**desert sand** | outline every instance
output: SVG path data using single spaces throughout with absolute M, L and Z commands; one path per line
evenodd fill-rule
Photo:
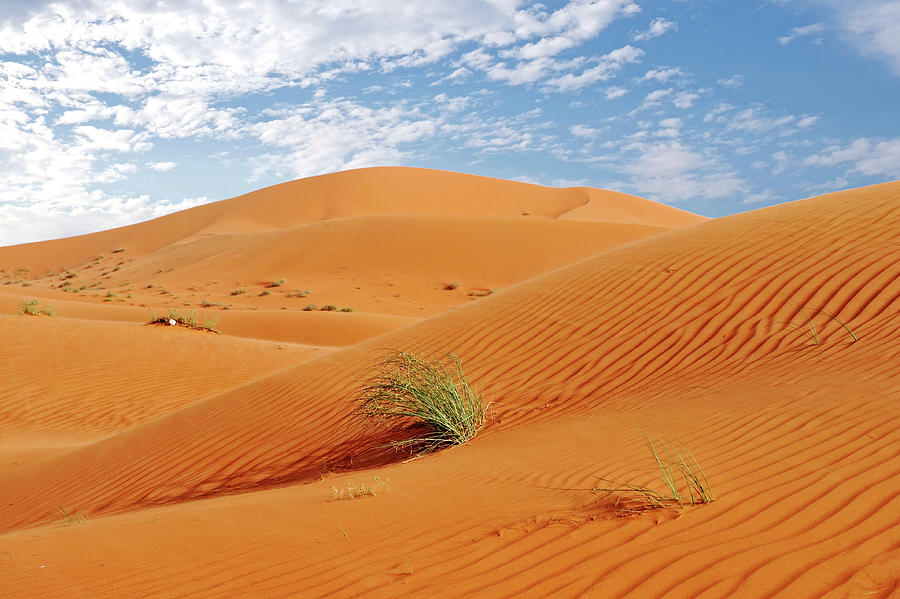
M 713 220 L 621 193 L 585 188 L 557 189 L 447 172 L 377 167 L 299 180 L 124 228 L 0 250 L 0 597 L 898 597 L 900 585 L 900 181 L 844 191 Z M 365 426 L 352 417 L 354 398 L 373 364 L 390 348 L 432 354 L 452 350 L 492 405 L 486 427 L 470 442 L 416 459 L 383 446 L 405 432 Z M 592 492 L 604 478 L 658 486 L 644 436 L 675 438 L 694 453 L 716 497 L 708 504 L 622 510 L 621 496 Z M 191 312 L 221 333 L 145 323 L 168 311 Z M 376 495 L 337 500 L 334 491 L 365 483 L 377 487 Z M 18 308 L 31 300 L 54 315 L 21 315 Z

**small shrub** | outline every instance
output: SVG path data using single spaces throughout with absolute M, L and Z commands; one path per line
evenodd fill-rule
M 286 283 L 286 279 L 279 279 L 279 280 L 269 283 L 268 287 L 272 288 L 276 287 L 280 287 Z
M 268 290 L 263 290 L 259 295 L 260 297 L 270 295 L 271 291 L 270 293 Z
M 248 293 L 245 290 L 241 289 L 236 289 L 231 292 L 230 295 L 235 296 Z
M 473 437 L 484 426 L 487 408 L 481 394 L 472 389 L 465 376 L 460 360 L 452 353 L 447 353 L 444 359 L 427 360 L 423 357 L 400 351 L 394 351 L 383 359 L 372 378 L 366 383 L 357 399 L 356 416 L 383 424 L 399 421 L 409 424 L 416 432 L 412 438 L 392 443 L 395 448 L 409 448 L 421 455 L 447 446 L 464 443 Z
M 112 250 L 111 254 L 112 253 L 120 253 L 125 251 L 125 249 L 123 248 L 119 248 Z
M 453 290 L 457 289 L 460 285 L 458 282 L 454 282 L 449 284 L 444 287 L 445 290 Z
M 347 313 L 352 312 L 355 310 L 351 307 L 343 307 L 338 311 L 342 312 L 346 312 Z
M 322 311 L 335 311 L 338 309 L 336 305 L 332 304 L 328 304 L 328 305 L 323 306 L 319 309 Z
M 317 308 L 316 304 L 307 304 L 303 309 L 303 311 L 313 311 L 317 310 Z

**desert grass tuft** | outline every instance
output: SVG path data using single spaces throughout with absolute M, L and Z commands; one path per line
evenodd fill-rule
M 675 506 L 682 508 L 686 505 L 692 505 L 709 503 L 715 499 L 705 474 L 692 453 L 678 441 L 669 441 L 662 437 L 655 443 L 645 435 L 645 440 L 659 471 L 659 479 L 663 486 L 663 490 L 602 478 L 600 480 L 613 486 L 593 488 L 593 493 L 619 496 L 616 506 L 624 511 L 633 512 Z
M 813 345 L 821 345 L 821 340 L 818 330 L 813 320 L 813 314 L 823 314 L 836 322 L 848 332 L 854 343 L 859 340 L 853 330 L 843 321 L 834 314 L 823 309 L 813 309 L 787 298 L 787 300 L 791 305 L 795 306 L 803 319 L 803 323 L 796 323 L 792 321 L 775 321 L 780 324 L 784 324 L 793 328 L 806 330 L 807 334 Z
M 343 488 L 332 486 L 333 495 L 335 500 L 339 500 L 352 499 L 358 497 L 375 496 L 390 489 L 391 481 L 387 478 L 382 479 L 380 476 L 374 476 L 374 483 L 370 484 L 366 482 L 358 485 L 352 482 L 348 483 L 347 487 Z
M 58 505 L 57 506 L 63 515 L 67 526 L 72 526 L 76 524 L 81 524 L 87 519 L 81 512 L 74 516 L 68 513 L 63 507 Z
M 484 426 L 487 408 L 482 395 L 473 389 L 465 376 L 460 359 L 450 351 L 442 358 L 429 360 L 422 356 L 400 351 L 394 351 L 382 359 L 375 372 L 359 393 L 356 415 L 364 419 L 384 424 L 403 422 L 412 425 L 410 429 L 415 431 L 414 436 L 391 444 L 395 449 L 409 449 L 419 455 L 468 441 Z

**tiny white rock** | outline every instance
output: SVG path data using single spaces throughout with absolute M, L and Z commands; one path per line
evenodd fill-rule
M 169 319 L 168 324 L 171 325 L 177 325 L 176 320 L 172 319 Z

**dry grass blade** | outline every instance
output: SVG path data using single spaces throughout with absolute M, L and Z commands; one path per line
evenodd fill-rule
M 678 441 L 670 442 L 661 437 L 656 443 L 644 435 L 648 447 L 656 463 L 660 480 L 665 487 L 663 491 L 613 480 L 601 478 L 600 481 L 613 485 L 608 487 L 596 487 L 591 491 L 608 495 L 624 495 L 631 497 L 624 502 L 624 506 L 617 500 L 616 507 L 628 512 L 637 512 L 648 509 L 656 509 L 676 505 L 682 509 L 685 505 L 704 504 L 713 501 L 714 497 L 705 474 L 693 454 Z

